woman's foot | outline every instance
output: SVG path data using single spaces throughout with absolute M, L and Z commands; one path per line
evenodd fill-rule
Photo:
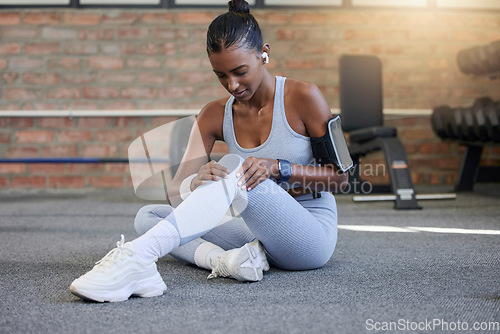
M 240 281 L 260 281 L 263 277 L 263 271 L 269 270 L 269 265 L 262 244 L 257 240 L 254 241 L 246 244 L 243 247 L 226 251 L 216 259 L 216 263 L 208 279 L 219 277 L 228 277 L 236 279 Z
M 148 297 L 161 296 L 167 288 L 156 268 L 157 257 L 150 260 L 144 260 L 139 257 L 134 250 L 130 242 L 125 243 L 123 234 L 120 241 L 117 244 L 117 248 L 113 249 L 102 259 L 96 263 L 92 270 L 72 282 L 70 289 L 71 293 L 82 298 L 98 302 L 117 302 L 126 300 L 131 296 Z

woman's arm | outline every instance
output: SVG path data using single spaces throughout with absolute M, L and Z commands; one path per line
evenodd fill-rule
M 170 202 L 175 208 L 182 200 L 180 196 L 180 186 L 183 180 L 192 175 L 199 173 L 202 168 L 209 162 L 209 157 L 214 145 L 215 141 L 221 139 L 222 135 L 223 112 L 224 108 L 223 102 L 219 100 L 208 104 L 203 108 L 197 117 L 192 128 L 187 146 L 177 172 L 173 179 L 172 186 L 167 189 Z M 225 175 L 223 169 L 220 165 L 216 164 L 217 166 L 212 169 L 214 173 L 210 175 L 203 174 L 195 178 L 192 183 L 196 186 L 201 185 L 204 181 Z M 190 184 L 191 191 L 193 189 Z

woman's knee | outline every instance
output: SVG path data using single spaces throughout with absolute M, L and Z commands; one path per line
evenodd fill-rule
M 138 210 L 134 220 L 134 227 L 137 233 L 141 235 L 147 232 L 151 228 L 156 225 L 159 221 L 163 219 L 171 213 L 174 209 L 169 205 L 157 205 L 153 204 L 144 206 Z

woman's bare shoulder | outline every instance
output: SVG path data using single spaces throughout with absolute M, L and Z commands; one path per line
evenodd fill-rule
M 227 98 L 217 100 L 213 101 L 204 106 L 197 117 L 197 122 L 200 128 L 201 129 L 205 129 L 214 134 L 218 138 L 216 139 L 221 139 L 222 135 L 222 130 L 224 115 L 225 105 Z

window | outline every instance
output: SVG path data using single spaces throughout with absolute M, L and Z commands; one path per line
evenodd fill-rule
M 342 0 L 311 0 L 307 1 L 301 0 L 264 0 L 264 4 L 267 5 L 291 6 L 313 6 L 317 5 L 330 6 L 341 6 L 342 4 Z
M 489 9 L 500 9 L 500 0 L 437 0 L 437 7 L 450 8 L 468 8 Z
M 70 0 L 15 0 L 17 1 L 9 0 L 0 0 L 0 5 L 68 5 L 70 4 Z
M 427 7 L 427 0 L 352 0 L 352 6 L 378 6 L 399 7 Z

